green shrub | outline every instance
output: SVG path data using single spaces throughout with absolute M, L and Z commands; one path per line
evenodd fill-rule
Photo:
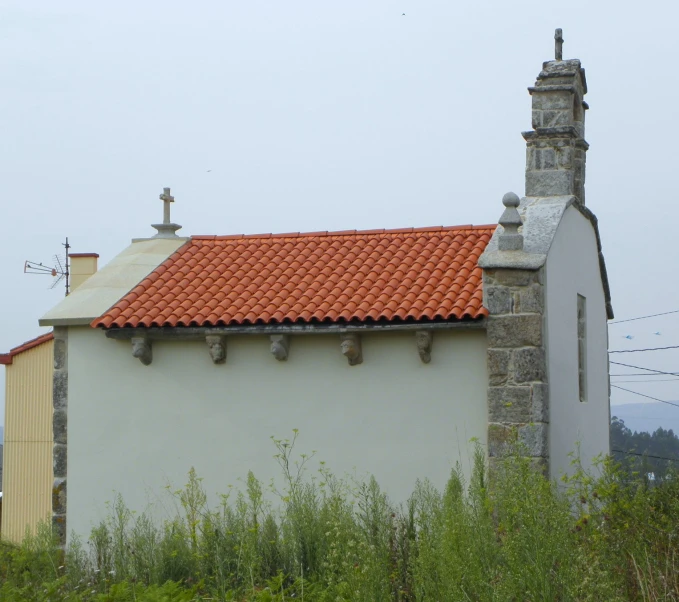
M 306 470 L 310 456 L 295 456 L 296 431 L 291 440 L 274 440 L 284 484 L 281 491 L 271 488 L 280 503 L 267 503 L 263 485 L 250 472 L 241 491 L 223 496 L 219 508 L 209 508 L 201 480 L 191 469 L 186 487 L 169 493 L 176 502 L 176 513 L 160 522 L 148 513 L 134 514 L 118 495 L 112 502 L 107 519 L 94 528 L 86 545 L 73 536 L 65 553 L 59 550 L 49 525 L 42 525 L 19 546 L 0 542 L 0 601 L 180 601 L 199 600 L 262 601 L 306 600 L 310 602 L 549 601 L 679 600 L 679 475 L 670 471 L 662 482 L 651 483 L 606 459 L 588 473 L 574 460 L 574 473 L 558 484 L 546 479 L 518 448 L 494 465 L 490 484 L 484 449 L 477 445 L 472 473 L 468 483 L 458 465 L 442 492 L 426 481 L 418 482 L 410 499 L 400 508 L 391 503 L 374 478 L 362 483 L 336 477 L 323 464 L 316 475 Z

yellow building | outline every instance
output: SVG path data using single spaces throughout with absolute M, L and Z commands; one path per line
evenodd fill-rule
M 50 332 L 25 343 L 5 354 L 0 354 L 0 365 L 6 365 L 4 448 L 4 459 L 2 469 L 2 512 L 0 518 L 0 535 L 2 539 L 19 542 L 25 537 L 27 527 L 33 530 L 40 521 L 52 519 L 54 477 L 53 472 L 53 401 L 54 335 Z M 70 281 L 70 291 L 74 290 L 97 271 L 98 253 L 69 253 Z
M 0 530 L 2 539 L 18 542 L 22 540 L 28 527 L 33 531 L 39 520 L 50 520 L 52 504 L 51 493 L 53 481 L 52 456 L 53 439 L 52 432 L 52 411 L 53 335 L 48 333 L 12 349 L 8 354 L 0 354 L 0 363 L 6 366 L 5 414 L 3 477 L 3 507 Z

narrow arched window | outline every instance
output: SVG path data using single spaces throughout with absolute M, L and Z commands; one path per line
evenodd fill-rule
M 578 351 L 578 368 L 579 390 L 579 398 L 581 402 L 587 402 L 587 360 L 586 353 L 587 349 L 586 314 L 586 298 L 578 293 L 577 298 L 577 329 Z

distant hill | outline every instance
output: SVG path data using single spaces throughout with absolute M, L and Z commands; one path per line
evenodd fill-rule
M 4 427 L 2 426 L 0 426 L 0 443 L 4 442 Z
M 639 403 L 615 405 L 611 406 L 611 417 L 615 416 L 624 421 L 626 427 L 632 431 L 641 432 L 643 431 L 652 433 L 657 429 L 661 427 L 667 430 L 673 430 L 675 434 L 679 435 L 679 408 L 666 404 L 652 402 L 648 403 Z

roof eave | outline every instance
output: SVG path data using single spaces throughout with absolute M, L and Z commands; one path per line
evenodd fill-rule
M 339 324 L 335 323 L 327 324 L 273 324 L 243 325 L 216 327 L 215 326 L 173 327 L 115 327 L 103 330 L 108 338 L 120 340 L 126 340 L 143 335 L 155 340 L 162 339 L 169 340 L 173 339 L 192 340 L 197 340 L 209 335 L 270 335 L 279 334 L 302 335 L 336 334 L 370 332 L 380 332 L 465 329 L 476 330 L 486 328 L 486 316 L 480 318 L 435 322 L 370 324 L 371 323 Z

